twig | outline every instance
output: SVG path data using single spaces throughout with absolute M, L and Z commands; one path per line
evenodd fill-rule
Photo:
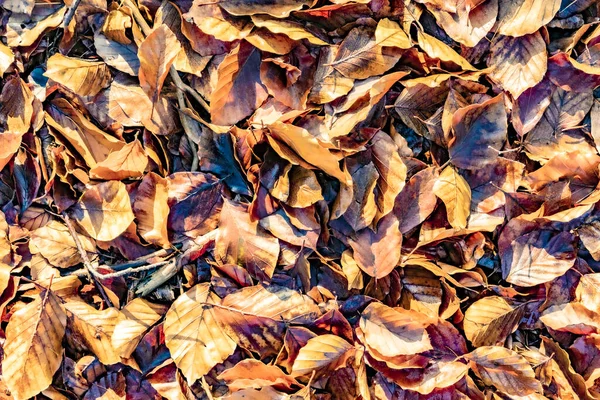
M 120 271 L 144 265 L 149 259 L 157 257 L 163 257 L 167 256 L 171 254 L 175 251 L 180 250 L 176 247 L 175 249 L 170 248 L 166 249 L 162 249 L 138 258 L 134 260 L 129 261 L 119 264 L 107 265 L 102 266 L 116 271 Z
M 156 268 L 160 267 L 169 263 L 171 261 L 162 261 L 155 263 L 135 268 L 131 268 L 119 271 L 113 273 L 103 274 L 98 272 L 97 279 L 109 279 L 123 276 L 135 273 L 147 271 Z M 79 271 L 74 271 L 71 275 L 79 276 L 83 276 L 87 275 L 86 270 L 77 270 Z
M 77 9 L 81 2 L 81 0 L 74 0 L 74 2 L 65 15 L 64 20 L 63 18 L 63 23 L 62 28 L 67 29 L 70 23 L 74 16 Z
M 102 276 L 91 263 L 88 256 L 86 251 L 83 247 L 76 231 L 73 226 L 67 213 L 63 212 L 62 217 L 74 241 L 82 259 L 84 265 L 91 279 L 102 296 L 104 300 L 109 307 L 113 307 L 113 305 L 102 286 L 97 280 Z

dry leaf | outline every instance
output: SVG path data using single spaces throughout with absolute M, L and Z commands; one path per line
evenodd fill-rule
M 391 308 L 379 303 L 372 303 L 361 313 L 360 326 L 361 330 L 365 338 L 365 343 L 368 349 L 374 349 L 379 354 L 385 357 L 392 357 L 417 354 L 432 349 L 428 334 L 425 329 L 427 322 L 422 320 L 420 323 L 416 317 L 423 316 L 418 313 L 404 310 Z
M 350 356 L 354 356 L 354 347 L 350 345 L 347 341 L 337 336 L 329 334 L 325 334 L 308 340 L 305 346 L 301 348 L 299 353 L 294 362 L 292 369 L 292 377 L 310 376 L 314 370 L 317 376 L 329 373 L 344 365 Z
M 108 181 L 93 186 L 86 190 L 72 210 L 71 215 L 92 238 L 104 241 L 109 241 L 114 239 L 124 232 L 134 219 L 129 196 L 125 184 L 119 181 Z
M 83 59 L 67 57 L 60 54 L 56 54 L 48 59 L 47 69 L 44 75 L 53 80 L 61 84 L 80 96 L 93 96 L 109 85 L 112 78 L 109 69 L 106 64 L 102 62 L 82 60 Z
M 508 303 L 504 298 L 497 296 L 490 296 L 477 301 L 466 310 L 463 324 L 465 335 L 471 342 L 474 347 L 495 345 L 499 343 L 503 343 L 507 336 L 515 330 L 522 317 L 524 312 L 524 308 L 519 306 L 515 307 Z
M 172 305 L 165 317 L 165 342 L 176 364 L 188 381 L 193 382 L 205 375 L 217 364 L 222 362 L 235 351 L 236 345 L 222 330 L 217 322 L 214 310 L 214 305 L 220 302 L 217 296 L 211 292 L 209 284 L 203 283 L 195 286 L 178 298 Z
M 399 220 L 391 214 L 381 219 L 377 226 L 377 231 L 373 232 L 370 228 L 365 228 L 357 233 L 356 238 L 349 238 L 349 243 L 354 252 L 353 256 L 356 261 L 358 266 L 366 273 L 378 279 L 385 277 L 396 267 L 400 259 L 402 236 L 399 229 Z
M 65 312 L 59 300 L 54 293 L 46 289 L 30 303 L 21 309 L 13 315 L 6 329 L 6 338 L 3 347 L 4 352 L 2 370 L 3 379 L 13 396 L 18 399 L 26 399 L 34 396 L 47 388 L 52 382 L 52 378 L 62 362 L 62 340 L 65 334 L 67 319 Z
M 450 166 L 448 166 L 439 175 L 433 186 L 433 193 L 445 203 L 449 224 L 456 229 L 462 229 L 466 228 L 470 211 L 471 197 L 471 189 L 466 181 L 458 172 L 458 171 Z
M 499 346 L 485 346 L 478 348 L 474 351 L 466 356 L 473 370 L 483 381 L 486 385 L 495 386 L 500 390 L 510 395 L 521 396 L 541 392 L 541 383 L 535 379 L 535 375 L 533 370 L 525 358 L 513 351 Z
M 170 68 L 181 49 L 179 42 L 176 37 L 166 25 L 161 25 L 152 31 L 152 32 L 140 45 L 138 51 L 138 55 L 140 62 L 139 78 L 141 86 L 145 92 L 152 100 L 155 103 L 161 91 L 165 79 L 168 73 Z

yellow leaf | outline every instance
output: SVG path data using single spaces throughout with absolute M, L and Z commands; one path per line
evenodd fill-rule
M 458 229 L 466 229 L 468 217 L 470 212 L 471 198 L 471 189 L 466 181 L 452 166 L 448 166 L 441 173 L 433 186 L 433 193 L 445 203 L 448 221 L 453 228 Z
M 109 308 L 101 311 L 97 310 L 88 304 L 81 301 L 71 301 L 64 304 L 69 314 L 69 324 L 72 330 L 78 334 L 90 351 L 96 355 L 101 363 L 108 365 L 117 363 L 121 361 L 119 355 L 115 350 L 112 344 L 112 336 L 120 316 L 119 310 L 115 308 Z
M 112 345 L 116 353 L 125 358 L 129 358 L 142 338 L 145 332 L 149 330 L 155 323 L 159 321 L 167 310 L 166 306 L 159 304 L 152 303 L 142 298 L 136 298 L 122 308 L 121 312 L 124 318 L 119 321 L 116 325 L 112 337 Z

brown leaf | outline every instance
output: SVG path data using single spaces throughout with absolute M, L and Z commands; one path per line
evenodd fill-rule
M 140 62 L 139 78 L 141 86 L 154 103 L 157 99 L 170 68 L 181 49 L 181 46 L 175 35 L 166 25 L 161 25 L 152 31 L 152 32 L 140 45 L 138 51 L 138 55 Z
M 498 156 L 498 152 L 506 140 L 507 132 L 507 117 L 504 105 L 504 96 L 501 94 L 480 104 L 474 104 L 458 110 L 453 117 L 452 124 L 456 139 L 449 144 L 449 154 L 453 164 L 459 168 L 470 169 L 475 169 L 495 161 Z
M 124 232 L 135 218 L 130 203 L 130 198 L 125 185 L 119 181 L 108 181 L 93 186 L 87 189 L 73 208 L 71 215 L 91 237 L 98 240 L 107 241 L 114 239 Z
M 339 166 L 338 158 L 322 145 L 305 129 L 289 124 L 277 122 L 269 126 L 269 131 L 272 137 L 284 143 L 306 162 L 320 169 L 344 183 L 348 185 L 351 181 L 350 176 L 342 171 Z
M 379 221 L 376 232 L 369 228 L 365 228 L 357 233 L 355 238 L 349 238 L 348 241 L 353 250 L 353 256 L 359 266 L 364 272 L 377 279 L 387 276 L 397 265 L 400 259 L 402 239 L 402 235 L 399 229 L 399 220 L 392 214 L 390 214 Z
M 218 4 L 230 14 L 243 16 L 244 15 L 267 14 L 277 18 L 283 18 L 288 17 L 291 12 L 300 10 L 305 5 L 311 4 L 311 0 L 283 0 L 279 1 L 275 4 L 269 0 L 221 0 Z
M 348 358 L 354 356 L 354 347 L 350 345 L 347 341 L 337 336 L 329 334 L 325 334 L 308 340 L 307 344 L 301 348 L 299 353 L 294 362 L 292 369 L 292 377 L 310 376 L 315 371 L 318 376 L 334 371 L 345 364 Z
M 511 248 L 501 253 L 503 276 L 508 282 L 521 286 L 532 286 L 550 281 L 562 275 L 574 265 L 576 259 L 573 244 L 573 236 L 568 232 L 555 233 L 549 230 L 537 230 L 521 236 L 514 241 Z
M 47 110 L 45 117 L 46 123 L 57 132 L 57 140 L 71 145 L 84 160 L 87 165 L 92 168 L 99 162 L 104 161 L 111 152 L 122 150 L 126 143 L 109 135 L 95 126 L 68 102 L 64 99 L 56 99 Z
M 546 44 L 538 31 L 531 34 L 515 38 L 508 36 L 502 36 L 496 39 L 491 46 L 489 64 L 494 68 L 489 76 L 494 80 L 500 83 L 504 89 L 509 91 L 516 100 L 523 92 L 539 83 L 543 79 L 547 69 L 547 61 Z
M 341 43 L 336 56 L 331 64 L 335 69 L 348 78 L 357 79 L 365 79 L 373 76 L 382 74 L 394 66 L 400 57 L 399 52 L 393 48 L 385 48 L 377 42 L 374 31 L 366 27 L 357 27 L 352 30 Z
M 218 379 L 224 380 L 232 391 L 251 388 L 258 389 L 268 386 L 271 386 L 279 390 L 291 390 L 292 386 L 299 386 L 300 384 L 292 377 L 286 374 L 280 369 L 275 366 L 264 364 L 260 361 L 252 359 L 247 359 L 240 362 L 233 367 L 226 370 L 219 375 Z
M 193 237 L 206 234 L 218 226 L 219 213 L 223 204 L 222 191 L 224 186 L 213 175 L 196 172 L 179 172 L 168 176 L 168 201 L 170 209 L 168 223 L 168 229 L 175 233 Z
M 205 375 L 217 364 L 222 362 L 234 352 L 236 345 L 223 331 L 217 322 L 214 305 L 220 303 L 220 299 L 210 291 L 210 285 L 206 282 L 195 286 L 178 298 L 171 306 L 165 317 L 164 329 L 165 335 L 165 343 L 171 353 L 173 359 L 188 381 L 193 382 Z
M 279 241 L 268 233 L 255 222 L 251 221 L 245 205 L 225 200 L 221 214 L 218 234 L 215 243 L 215 258 L 222 263 L 240 263 L 245 266 L 252 275 L 260 279 L 271 279 L 279 256 Z
M 65 332 L 67 317 L 63 308 L 55 294 L 49 290 L 45 290 L 33 301 L 13 314 L 6 329 L 6 338 L 3 347 L 2 377 L 12 395 L 19 399 L 26 399 L 34 396 L 47 388 L 52 382 L 52 378 L 62 362 L 62 342 Z
M 167 248 L 170 244 L 167 227 L 168 218 L 170 210 L 168 205 L 169 181 L 152 172 L 145 176 L 137 188 L 133 205 L 132 210 L 135 216 L 139 233 L 148 243 Z
M 477 301 L 466 310 L 463 324 L 465 335 L 472 343 L 474 347 L 495 345 L 499 343 L 503 343 L 507 336 L 515 330 L 523 315 L 524 311 L 524 307 L 515 307 L 508 303 L 504 298 L 497 296 L 490 296 Z
M 433 211 L 437 203 L 436 195 L 433 192 L 433 188 L 437 180 L 438 173 L 435 168 L 427 168 L 412 176 L 395 201 L 394 212 L 400 220 L 400 231 L 405 234 L 423 222 Z
M 361 313 L 360 328 L 364 335 L 365 343 L 367 350 L 372 349 L 384 357 L 393 357 L 405 355 L 412 355 L 424 352 L 432 349 L 428 334 L 425 329 L 428 324 L 426 320 L 419 321 L 418 317 L 425 317 L 421 314 L 416 312 L 404 310 L 400 308 L 394 309 L 379 303 L 372 303 Z
M 89 172 L 91 179 L 114 180 L 120 180 L 128 178 L 136 178 L 142 176 L 148 164 L 148 159 L 144 150 L 139 141 L 135 140 L 125 145 L 118 151 L 110 153 L 107 158 L 95 165 Z
M 255 47 L 245 42 L 241 42 L 239 46 L 233 49 L 223 60 L 218 69 L 218 79 L 215 88 L 210 97 L 210 111 L 213 123 L 219 125 L 233 125 L 254 112 L 268 97 L 267 91 L 260 79 L 260 71 L 261 55 Z
M 552 306 L 545 310 L 540 317 L 540 320 L 548 327 L 555 330 L 565 332 L 569 332 L 577 334 L 583 334 L 598 333 L 600 329 L 600 321 L 596 312 L 590 310 L 580 303 L 573 302 L 565 304 Z
M 66 87 L 75 93 L 81 96 L 94 96 L 103 89 L 108 87 L 112 78 L 109 69 L 105 63 L 94 61 L 88 61 L 77 58 L 67 57 L 57 53 L 48 59 L 47 64 L 47 69 L 44 75 Z
M 486 385 L 495 386 L 500 390 L 510 395 L 521 396 L 541 392 L 541 383 L 535 379 L 534 371 L 524 357 L 513 351 L 499 346 L 485 346 L 479 348 L 465 356 L 470 362 L 471 367 L 476 374 L 481 378 Z

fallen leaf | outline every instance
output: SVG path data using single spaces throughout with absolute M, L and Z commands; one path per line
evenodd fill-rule
M 450 159 L 455 166 L 466 169 L 476 169 L 493 162 L 498 157 L 499 151 L 506 139 L 507 131 L 507 117 L 504 105 L 504 96 L 501 94 L 480 104 L 474 104 L 458 110 L 453 117 L 452 124 L 455 135 L 454 139 L 449 146 Z M 476 134 L 477 139 L 473 140 Z
M 541 383 L 535 379 L 535 375 L 533 370 L 525 358 L 513 351 L 499 346 L 484 346 L 478 348 L 466 356 L 474 372 L 483 380 L 486 385 L 495 386 L 500 390 L 510 395 L 521 396 L 541 392 Z
M 105 63 L 96 61 L 89 61 L 76 58 L 67 57 L 57 53 L 48 59 L 47 65 L 47 69 L 44 75 L 53 80 L 59 83 L 75 93 L 82 96 L 94 96 L 103 89 L 108 87 L 112 78 L 108 67 Z
M 138 57 L 140 61 L 139 77 L 141 86 L 154 104 L 157 100 L 163 86 L 166 77 L 170 68 L 181 49 L 181 46 L 175 35 L 166 25 L 161 25 L 152 31 L 152 32 L 140 45 L 138 51 Z
M 135 218 L 130 203 L 130 198 L 125 185 L 119 181 L 108 181 L 93 186 L 87 189 L 73 208 L 71 215 L 91 237 L 98 240 L 107 241 L 114 239 L 124 232 Z
M 239 46 L 233 49 L 223 60 L 219 66 L 217 83 L 210 99 L 210 111 L 213 123 L 219 125 L 232 125 L 254 112 L 268 97 L 267 91 L 260 79 L 260 70 L 261 56 L 257 49 L 242 41 Z
M 260 279 L 271 279 L 279 256 L 279 241 L 268 233 L 255 222 L 251 221 L 245 205 L 225 200 L 221 213 L 220 228 L 215 241 L 215 258 L 222 263 L 240 263 L 246 266 L 251 274 Z
M 492 346 L 499 343 L 503 343 L 507 336 L 515 330 L 524 313 L 524 308 L 519 306 L 514 306 L 508 303 L 504 298 L 497 296 L 490 296 L 477 301 L 466 310 L 463 324 L 465 335 L 471 342 L 474 347 L 487 346 Z
M 399 229 L 399 221 L 392 213 L 379 221 L 376 232 L 369 228 L 365 228 L 357 233 L 356 238 L 349 238 L 349 243 L 353 250 L 353 256 L 356 261 L 358 266 L 367 274 L 377 279 L 387 276 L 397 265 L 400 259 L 402 239 L 402 235 Z
M 491 46 L 489 64 L 495 69 L 491 72 L 490 77 L 501 84 L 505 90 L 508 90 L 515 99 L 528 89 L 533 87 L 543 79 L 547 69 L 547 61 L 546 44 L 538 31 L 534 33 L 519 37 L 502 36 L 496 39 Z
M 210 291 L 210 285 L 206 282 L 195 286 L 178 298 L 171 306 L 165 317 L 164 329 L 165 343 L 172 355 L 174 361 L 187 380 L 191 382 L 201 378 L 206 374 L 217 364 L 222 362 L 234 352 L 236 345 L 222 330 L 217 322 L 214 310 L 214 305 L 220 302 L 217 296 Z
M 294 362 L 292 372 L 292 377 L 298 377 L 310 375 L 314 371 L 319 375 L 325 374 L 331 372 L 344 365 L 349 357 L 354 354 L 354 347 L 350 345 L 347 341 L 335 335 L 325 334 L 308 340 L 307 344 L 300 349 L 299 353 Z
M 452 167 L 448 166 L 439 175 L 433 186 L 433 193 L 445 203 L 449 224 L 456 229 L 462 229 L 466 228 L 470 211 L 471 197 L 471 190 L 466 180 Z
M 20 399 L 25 399 L 35 396 L 50 386 L 54 374 L 58 369 L 62 360 L 62 342 L 65 332 L 67 317 L 63 308 L 55 294 L 46 288 L 30 303 L 12 315 L 11 319 L 6 329 L 6 338 L 3 347 L 4 352 L 2 370 L 3 380 L 14 397 Z
M 390 357 L 418 354 L 432 349 L 428 334 L 425 329 L 427 322 L 423 321 L 419 322 L 416 318 L 423 315 L 418 313 L 404 310 L 391 308 L 379 303 L 372 303 L 361 313 L 360 326 L 365 338 L 365 342 L 368 352 L 370 347 L 383 356 Z

